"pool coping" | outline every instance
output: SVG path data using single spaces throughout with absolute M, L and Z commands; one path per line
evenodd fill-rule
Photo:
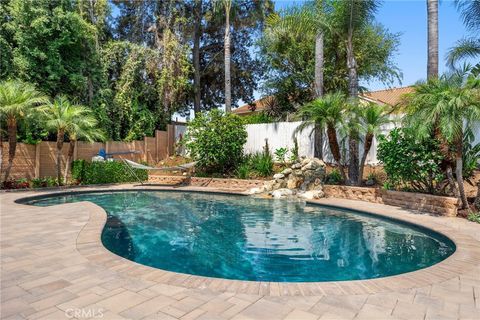
M 416 218 L 420 214 L 412 215 L 412 211 L 393 206 L 341 199 L 341 204 L 330 198 L 323 199 L 307 201 L 309 203 L 363 212 L 370 214 L 408 223 L 432 230 L 449 238 L 456 246 L 456 251 L 446 259 L 430 267 L 402 274 L 374 279 L 324 282 L 270 282 L 235 280 L 200 276 L 173 272 L 147 266 L 128 260 L 113 253 L 104 247 L 101 241 L 101 234 L 107 219 L 104 209 L 90 202 L 81 202 L 89 214 L 89 219 L 79 232 L 76 241 L 76 248 L 78 252 L 91 262 L 102 266 L 116 272 L 159 283 L 178 286 L 187 288 L 208 289 L 217 292 L 226 292 L 250 294 L 257 294 L 267 296 L 298 296 L 343 295 L 372 294 L 386 292 L 392 292 L 422 287 L 449 280 L 480 266 L 480 242 L 467 235 L 460 234 L 455 229 L 438 224 L 430 220 L 442 218 L 423 219 L 421 225 Z M 183 187 L 118 185 L 106 188 L 84 187 L 76 189 L 66 189 L 42 191 L 36 190 L 33 196 L 18 193 L 13 201 L 20 206 L 24 200 L 47 195 L 93 192 L 128 191 L 179 191 L 246 195 L 245 192 L 199 187 Z M 75 204 L 62 204 L 63 207 Z

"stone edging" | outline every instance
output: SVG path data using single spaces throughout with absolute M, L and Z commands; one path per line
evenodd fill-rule
M 403 274 L 381 278 L 364 280 L 325 282 L 289 283 L 233 280 L 184 274 L 159 269 L 139 264 L 116 255 L 104 247 L 101 241 L 101 234 L 106 221 L 106 213 L 101 207 L 89 202 L 85 202 L 85 210 L 90 213 L 90 218 L 80 231 L 76 240 L 76 249 L 93 264 L 99 264 L 115 272 L 125 275 L 135 276 L 145 280 L 189 288 L 209 289 L 213 291 L 266 295 L 271 296 L 299 296 L 368 294 L 394 291 L 426 286 L 453 278 L 472 269 L 480 264 L 480 242 L 468 236 L 462 235 L 449 227 L 445 227 L 430 221 L 422 226 L 443 234 L 451 239 L 456 245 L 456 250 L 451 256 L 439 263 L 427 268 Z M 379 205 L 372 205 L 377 207 L 371 210 L 361 210 L 368 213 L 395 219 L 418 225 L 414 217 L 399 214 L 409 212 L 389 207 L 393 209 L 386 214 L 385 206 Z M 141 189 L 156 190 L 164 190 L 212 192 L 225 192 L 220 190 L 190 187 L 173 189 L 166 187 L 160 188 L 143 188 Z M 330 205 L 328 199 L 308 201 L 313 204 Z M 119 186 L 105 191 L 132 190 L 132 188 Z M 350 204 L 346 203 L 338 207 L 350 209 L 356 209 Z M 89 191 L 95 191 L 99 189 L 93 188 Z M 230 192 L 234 194 L 242 194 L 235 192 Z
M 452 217 L 456 216 L 459 203 L 457 198 L 443 196 L 439 196 L 419 193 L 384 190 L 376 188 L 347 186 L 341 185 L 324 185 L 324 190 L 326 197 L 340 198 L 365 201 L 373 203 L 380 203 L 404 208 L 421 212 Z

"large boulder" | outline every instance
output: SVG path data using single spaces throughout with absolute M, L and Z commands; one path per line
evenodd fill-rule
M 277 198 L 277 199 L 290 197 L 291 196 L 295 195 L 295 193 L 293 190 L 285 188 L 281 188 L 281 189 L 274 190 L 271 194 L 273 198 Z
M 298 196 L 304 199 L 308 200 L 319 199 L 324 197 L 324 192 L 321 190 L 310 190 L 312 191 L 307 191 L 303 193 L 298 194 Z

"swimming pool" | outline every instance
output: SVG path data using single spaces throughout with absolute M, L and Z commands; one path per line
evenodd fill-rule
M 455 245 L 447 237 L 427 229 L 363 213 L 290 201 L 262 199 L 244 196 L 168 191 L 123 191 L 103 193 L 84 193 L 50 196 L 30 201 L 32 205 L 45 206 L 71 202 L 90 201 L 104 208 L 108 217 L 102 233 L 102 242 L 107 249 L 125 258 L 145 265 L 176 272 L 229 279 L 289 282 L 335 281 L 369 279 L 395 275 L 428 267 L 445 259 L 455 251 Z

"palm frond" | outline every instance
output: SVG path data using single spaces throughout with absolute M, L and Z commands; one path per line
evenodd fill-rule
M 465 38 L 458 41 L 455 46 L 448 51 L 447 56 L 447 61 L 448 65 L 453 66 L 459 61 L 464 59 L 480 57 L 480 38 L 476 39 L 477 38 Z

